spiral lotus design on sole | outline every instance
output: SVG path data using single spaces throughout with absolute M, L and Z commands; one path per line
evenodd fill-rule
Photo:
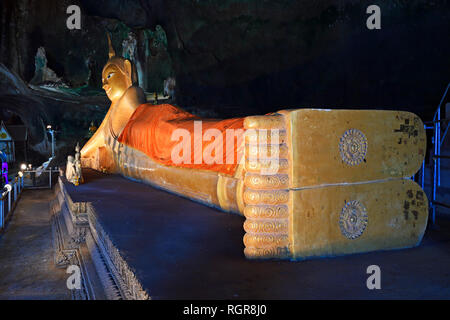
M 346 203 L 341 212 L 339 221 L 341 232 L 345 237 L 352 240 L 360 237 L 363 233 L 367 226 L 368 222 L 368 217 L 366 209 L 362 203 L 356 200 Z
M 339 143 L 339 147 L 342 160 L 348 165 L 353 166 L 358 165 L 365 160 L 368 148 L 368 142 L 366 137 L 362 131 L 355 129 L 348 129 L 341 138 Z

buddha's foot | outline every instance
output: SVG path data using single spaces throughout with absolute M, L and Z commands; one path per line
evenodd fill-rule
M 244 238 L 245 254 L 248 258 L 286 258 L 297 259 L 409 247 L 419 244 L 425 230 L 428 214 L 428 202 L 422 189 L 408 178 L 414 175 L 420 167 L 426 150 L 426 137 L 421 120 L 413 114 L 405 112 L 344 110 L 302 110 L 282 111 L 273 115 L 246 118 L 244 125 L 247 131 L 246 142 L 244 187 L 243 196 L 246 234 Z

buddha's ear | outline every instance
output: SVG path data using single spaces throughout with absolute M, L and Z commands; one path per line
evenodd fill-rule
M 130 60 L 126 59 L 125 59 L 124 63 L 126 71 L 129 76 L 131 80 L 132 84 L 138 84 L 138 79 L 136 70 L 134 66 Z
M 126 59 L 125 58 L 124 64 L 125 70 L 130 79 L 132 79 L 132 65 L 130 60 Z

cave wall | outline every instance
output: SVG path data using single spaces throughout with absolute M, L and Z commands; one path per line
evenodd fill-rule
M 108 49 L 106 37 L 106 31 L 112 35 L 113 43 L 118 53 L 122 53 L 122 41 L 127 38 L 130 31 L 134 32 L 138 40 L 138 53 L 147 71 L 148 85 L 145 89 L 162 91 L 163 80 L 172 75 L 170 60 L 165 46 L 167 42 L 163 43 L 156 41 L 158 37 L 156 24 L 152 29 L 143 27 L 132 29 L 117 19 L 86 14 L 86 10 L 82 10 L 82 30 L 70 30 L 66 28 L 66 20 L 69 16 L 66 12 L 67 7 L 73 4 L 83 6 L 78 0 L 3 0 L 0 4 L 0 61 L 7 67 L 18 74 L 27 82 L 32 79 L 35 71 L 35 55 L 39 47 L 45 47 L 49 67 L 53 70 L 71 86 L 76 88 L 88 84 L 101 91 L 101 71 L 108 58 Z M 87 81 L 90 74 L 92 78 Z
M 71 74 L 70 80 L 74 86 L 79 85 L 83 78 L 87 77 L 87 70 L 84 59 L 89 54 L 96 54 L 98 44 L 93 47 L 88 46 L 100 40 L 94 29 L 86 28 L 80 31 L 72 32 L 66 28 L 66 17 L 65 11 L 68 6 L 77 1 L 57 0 L 42 0 L 38 1 L 16 0 L 12 1 L 8 0 L 1 2 L 0 6 L 1 26 L 0 24 L 1 43 L 0 47 L 1 61 L 6 66 L 17 73 L 27 82 L 31 80 L 34 74 L 34 58 L 38 48 L 42 46 L 46 49 L 49 66 L 60 76 L 67 74 Z M 86 17 L 84 23 L 93 25 L 97 19 Z
M 85 59 L 92 54 L 98 76 L 107 57 L 104 29 L 113 32 L 115 46 L 120 48 L 123 25 L 138 35 L 141 55 L 145 47 L 146 30 L 154 31 L 159 24 L 167 35 L 167 48 L 158 51 L 153 48 L 145 67 L 148 89 L 161 90 L 161 80 L 173 73 L 177 81 L 176 102 L 191 111 L 225 117 L 267 113 L 281 108 L 314 107 L 374 108 L 412 110 L 428 120 L 437 105 L 450 78 L 450 68 L 448 32 L 450 28 L 450 1 L 402 0 L 333 0 L 308 1 L 276 0 L 73 0 L 3 0 L 0 6 L 1 61 L 27 81 L 32 77 L 34 70 L 34 56 L 39 45 L 46 47 L 50 67 L 78 86 L 86 75 Z M 65 10 L 69 4 L 78 4 L 82 7 L 83 21 L 82 30 L 69 31 L 65 26 Z M 372 4 L 380 5 L 382 12 L 382 30 L 369 31 L 366 27 L 366 8 Z
M 88 130 L 91 122 L 98 126 L 103 119 L 108 109 L 109 102 L 106 96 L 79 96 L 71 94 L 59 93 L 43 90 L 36 90 L 29 87 L 15 72 L 10 70 L 0 62 L 0 116 L 7 114 L 16 116 L 28 129 L 28 152 L 29 160 L 35 164 L 41 163 L 50 157 L 51 147 L 46 127 L 51 124 L 56 133 L 57 164 L 65 163 L 65 155 L 73 152 L 74 147 L 78 141 L 82 145 L 88 139 Z M 7 119 L 0 117 L 2 121 Z

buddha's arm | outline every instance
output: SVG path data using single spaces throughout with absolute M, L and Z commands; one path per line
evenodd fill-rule
M 106 138 L 111 135 L 110 128 L 107 126 L 111 125 L 114 133 L 118 136 L 127 123 L 129 119 L 138 106 L 145 103 L 145 96 L 142 90 L 138 87 L 132 86 L 126 92 L 122 98 L 117 102 L 112 104 L 102 123 L 99 128 L 90 140 L 86 144 L 81 151 L 82 158 L 94 158 L 98 149 L 106 145 Z
M 104 136 L 105 137 L 104 133 L 106 126 L 107 119 L 108 119 L 110 114 L 110 110 L 109 110 L 103 121 L 100 126 L 95 133 L 90 139 L 84 146 L 81 151 L 81 157 L 84 158 L 88 158 L 93 157 L 95 153 L 98 148 L 104 146 L 105 142 Z
M 125 93 L 114 108 L 112 108 L 111 115 L 111 125 L 114 133 L 119 136 L 122 131 L 137 108 L 142 104 L 146 102 L 145 94 L 141 88 L 135 86 L 131 86 Z

